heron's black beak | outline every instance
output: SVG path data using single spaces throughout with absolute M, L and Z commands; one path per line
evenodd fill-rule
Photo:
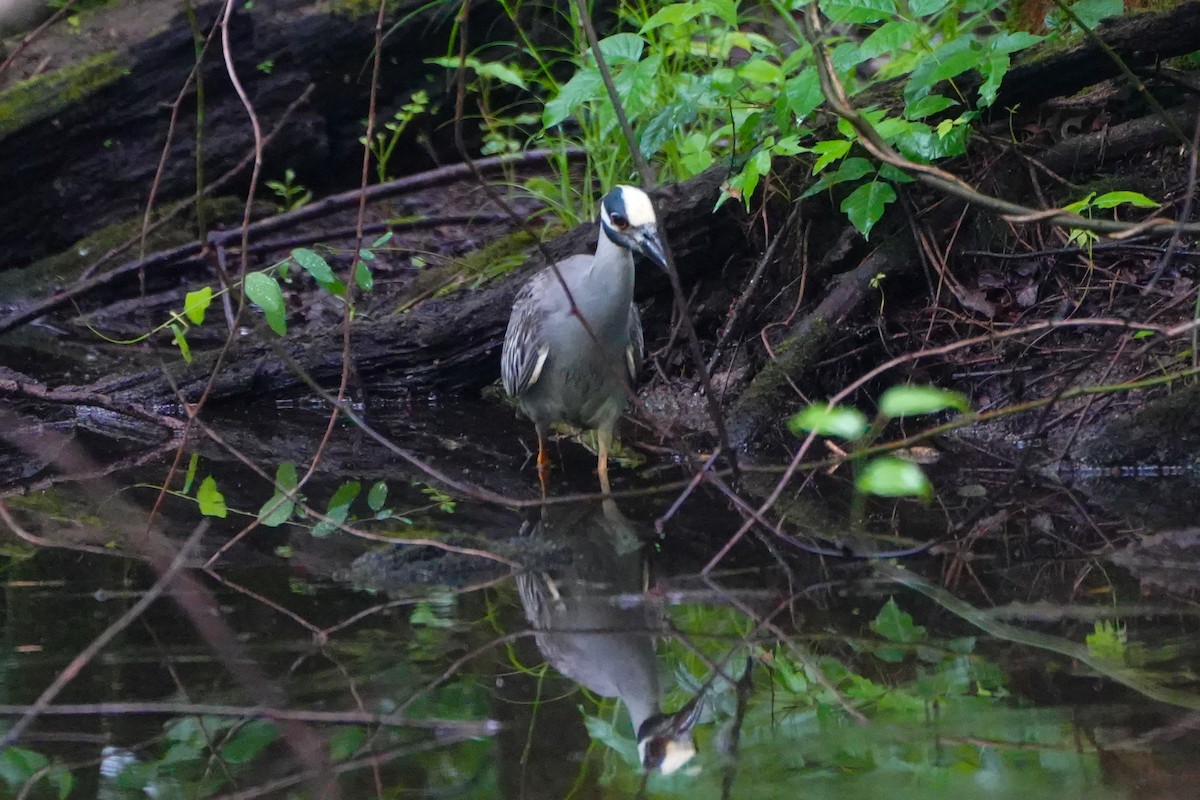
M 665 271 L 668 268 L 663 241 L 655 225 L 649 224 L 640 227 L 635 234 L 631 237 L 638 251 L 647 257 Z

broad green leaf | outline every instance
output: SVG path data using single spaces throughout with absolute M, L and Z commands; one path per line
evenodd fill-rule
M 762 85 L 774 85 L 783 80 L 783 73 L 779 66 L 763 58 L 755 58 L 742 64 L 738 71 L 739 75 L 751 84 Z
M 478 75 L 490 77 L 502 83 L 514 86 L 521 89 L 528 89 L 527 84 L 522 75 L 511 67 L 499 62 L 478 62 L 472 65 Z
M 186 332 L 182 325 L 172 322 L 169 327 L 173 335 L 172 341 L 179 349 L 182 357 L 186 363 L 192 363 L 192 357 L 189 344 L 186 339 Z
M 824 96 L 821 91 L 818 74 L 815 69 L 810 68 L 803 71 L 799 74 L 787 79 L 784 85 L 784 93 L 788 107 L 795 116 L 797 122 L 801 122 L 805 119 L 824 102 Z
M 844 182 L 857 180 L 876 171 L 875 166 L 867 159 L 860 157 L 852 157 L 844 160 L 833 173 L 828 173 L 805 191 L 801 197 L 802 199 L 813 195 Z
M 384 507 L 388 494 L 388 488 L 386 482 L 382 481 L 378 481 L 370 488 L 367 498 L 367 502 L 372 511 L 378 512 Z
M 970 69 L 977 67 L 982 61 L 982 55 L 980 50 L 968 36 L 952 40 L 936 48 L 934 52 L 922 59 L 912 71 L 904 91 L 904 96 L 907 101 L 911 101 L 924 94 L 940 81 L 954 77 Z
M 1113 191 L 1098 196 L 1091 202 L 1096 208 L 1110 209 L 1123 204 L 1128 204 L 1142 208 L 1157 208 L 1160 204 L 1143 194 L 1132 191 Z
M 860 492 L 885 497 L 904 497 L 908 496 L 926 498 L 932 496 L 932 488 L 925 474 L 916 464 L 886 455 L 868 462 L 857 478 L 856 487 Z
M 925 627 L 915 624 L 912 616 L 900 608 L 893 598 L 889 599 L 869 626 L 873 631 L 884 638 L 895 643 L 910 644 L 916 644 L 926 639 L 927 632 Z
M 842 158 L 849 152 L 852 142 L 846 139 L 819 141 L 812 146 L 812 151 L 820 155 L 812 167 L 812 174 L 817 175 L 830 164 Z
M 35 751 L 16 746 L 9 746 L 0 752 L 0 778 L 11 787 L 16 788 L 21 786 L 40 770 L 49 765 L 49 758 Z
M 365 261 L 361 260 L 357 262 L 354 272 L 354 276 L 355 282 L 362 291 L 367 292 L 372 291 L 374 284 L 374 278 L 369 266 Z
M 331 284 L 337 280 L 336 276 L 326 259 L 314 251 L 306 248 L 298 248 L 291 251 L 291 257 L 297 264 L 307 272 L 320 284 Z
M 905 117 L 911 120 L 915 120 L 936 114 L 950 107 L 958 105 L 956 101 L 937 94 L 926 94 L 917 98 L 906 106 L 904 113 Z
M 287 331 L 285 302 L 281 288 L 275 278 L 260 272 L 252 272 L 246 276 L 244 287 L 246 297 L 261 308 L 271 329 L 279 335 L 285 335 Z
M 611 67 L 626 63 L 632 63 L 640 60 L 646 43 L 642 37 L 632 33 L 619 33 L 602 39 L 599 43 L 601 54 Z
M 210 475 L 203 480 L 197 491 L 196 497 L 201 515 L 224 518 L 228 515 L 225 499 L 218 489 L 215 479 Z
M 840 207 L 855 227 L 865 238 L 869 238 L 870 231 L 883 215 L 885 207 L 896 199 L 895 191 L 890 184 L 882 181 L 874 180 L 858 187 L 843 201 Z
M 579 71 L 565 84 L 561 87 L 557 95 L 546 103 L 542 115 L 542 123 L 545 128 L 550 128 L 560 124 L 577 111 L 583 103 L 597 99 L 603 92 L 603 84 L 599 72 L 594 68 L 586 68 Z
M 1125 13 L 1125 8 L 1122 0 L 1081 0 L 1070 5 L 1071 9 L 1088 28 L 1094 28 L 1099 25 L 1102 20 Z
M 961 393 L 930 386 L 894 386 L 885 391 L 879 401 L 880 412 L 890 418 L 896 418 L 940 412 L 947 409 L 954 409 L 966 413 L 970 407 L 968 399 Z
M 914 15 L 923 17 L 934 14 L 942 10 L 949 2 L 949 0 L 909 0 L 908 7 Z
M 294 511 L 295 502 L 286 495 L 296 489 L 298 481 L 296 466 L 290 462 L 283 462 L 277 469 L 275 476 L 275 490 L 272 496 L 263 504 L 258 513 L 259 522 L 266 527 L 276 527 L 290 519 Z
M 863 40 L 860 46 L 861 53 L 864 59 L 876 58 L 881 55 L 889 55 L 904 51 L 911 40 L 920 31 L 921 26 L 915 22 L 900 20 L 892 20 L 883 24 Z
M 275 723 L 264 719 L 256 719 L 248 722 L 236 731 L 232 736 L 220 749 L 220 757 L 229 764 L 245 764 L 255 759 L 268 746 L 278 738 L 279 732 Z
M 835 406 L 831 408 L 824 404 L 817 403 L 809 406 L 792 417 L 788 423 L 789 430 L 798 436 L 813 431 L 821 435 L 832 436 L 848 440 L 858 438 L 866 432 L 868 425 L 867 417 L 856 408 L 848 406 Z
M 669 4 L 661 8 L 644 23 L 639 32 L 643 33 L 665 25 L 678 25 L 688 21 L 704 13 L 701 2 L 681 2 Z
M 360 726 L 343 726 L 334 731 L 330 736 L 328 741 L 330 761 L 335 763 L 346 760 L 359 750 L 366 741 L 367 737 L 367 730 Z
M 818 4 L 821 10 L 831 21 L 846 23 L 867 23 L 878 22 L 891 18 L 897 11 L 895 2 L 891 0 L 824 0 Z
M 349 515 L 349 506 L 361 491 L 361 484 L 356 481 L 350 481 L 342 484 L 335 492 L 329 503 L 325 515 L 329 519 L 319 521 L 312 531 L 313 537 L 321 538 L 330 534 L 346 521 Z
M 185 295 L 184 312 L 185 316 L 193 323 L 198 325 L 204 323 L 205 313 L 213 298 L 213 292 L 211 288 L 206 286 L 200 289 L 189 292 Z

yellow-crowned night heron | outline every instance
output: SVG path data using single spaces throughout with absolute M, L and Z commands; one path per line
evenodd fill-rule
M 653 205 L 643 190 L 628 186 L 616 186 L 601 201 L 599 239 L 594 255 L 574 255 L 545 269 L 533 277 L 516 296 L 504 341 L 501 368 L 503 387 L 535 425 L 538 438 L 538 473 L 544 495 L 548 466 L 544 439 L 554 422 L 567 422 L 597 431 L 599 481 L 605 494 L 610 491 L 606 462 L 614 428 L 626 405 L 627 386 L 632 386 L 642 361 L 643 343 L 640 316 L 633 302 L 634 271 L 633 252 L 641 253 L 665 269 L 666 263 Z M 587 329 L 579 320 L 580 315 L 589 323 Z

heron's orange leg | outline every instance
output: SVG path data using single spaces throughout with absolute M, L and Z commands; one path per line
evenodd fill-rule
M 543 499 L 547 496 L 548 483 L 548 479 L 550 468 L 550 462 L 546 451 L 543 433 L 540 429 L 537 431 L 538 437 L 538 452 L 536 466 Z
M 608 475 L 608 455 L 611 443 L 612 435 L 612 429 L 599 428 L 597 432 L 598 466 L 597 470 L 602 491 L 605 494 L 611 494 L 611 488 Z

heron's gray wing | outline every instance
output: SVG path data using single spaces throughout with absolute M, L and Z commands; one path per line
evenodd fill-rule
M 533 385 L 539 377 L 548 353 L 548 347 L 541 337 L 541 326 L 547 312 L 542 302 L 546 288 L 546 273 L 542 272 L 530 279 L 518 293 L 514 302 L 503 344 L 501 360 L 501 376 L 505 391 L 511 397 L 516 397 Z
M 630 387 L 636 387 L 636 383 L 644 358 L 644 337 L 638 308 L 636 304 L 631 306 L 629 324 L 629 343 L 626 353 L 626 362 Z

